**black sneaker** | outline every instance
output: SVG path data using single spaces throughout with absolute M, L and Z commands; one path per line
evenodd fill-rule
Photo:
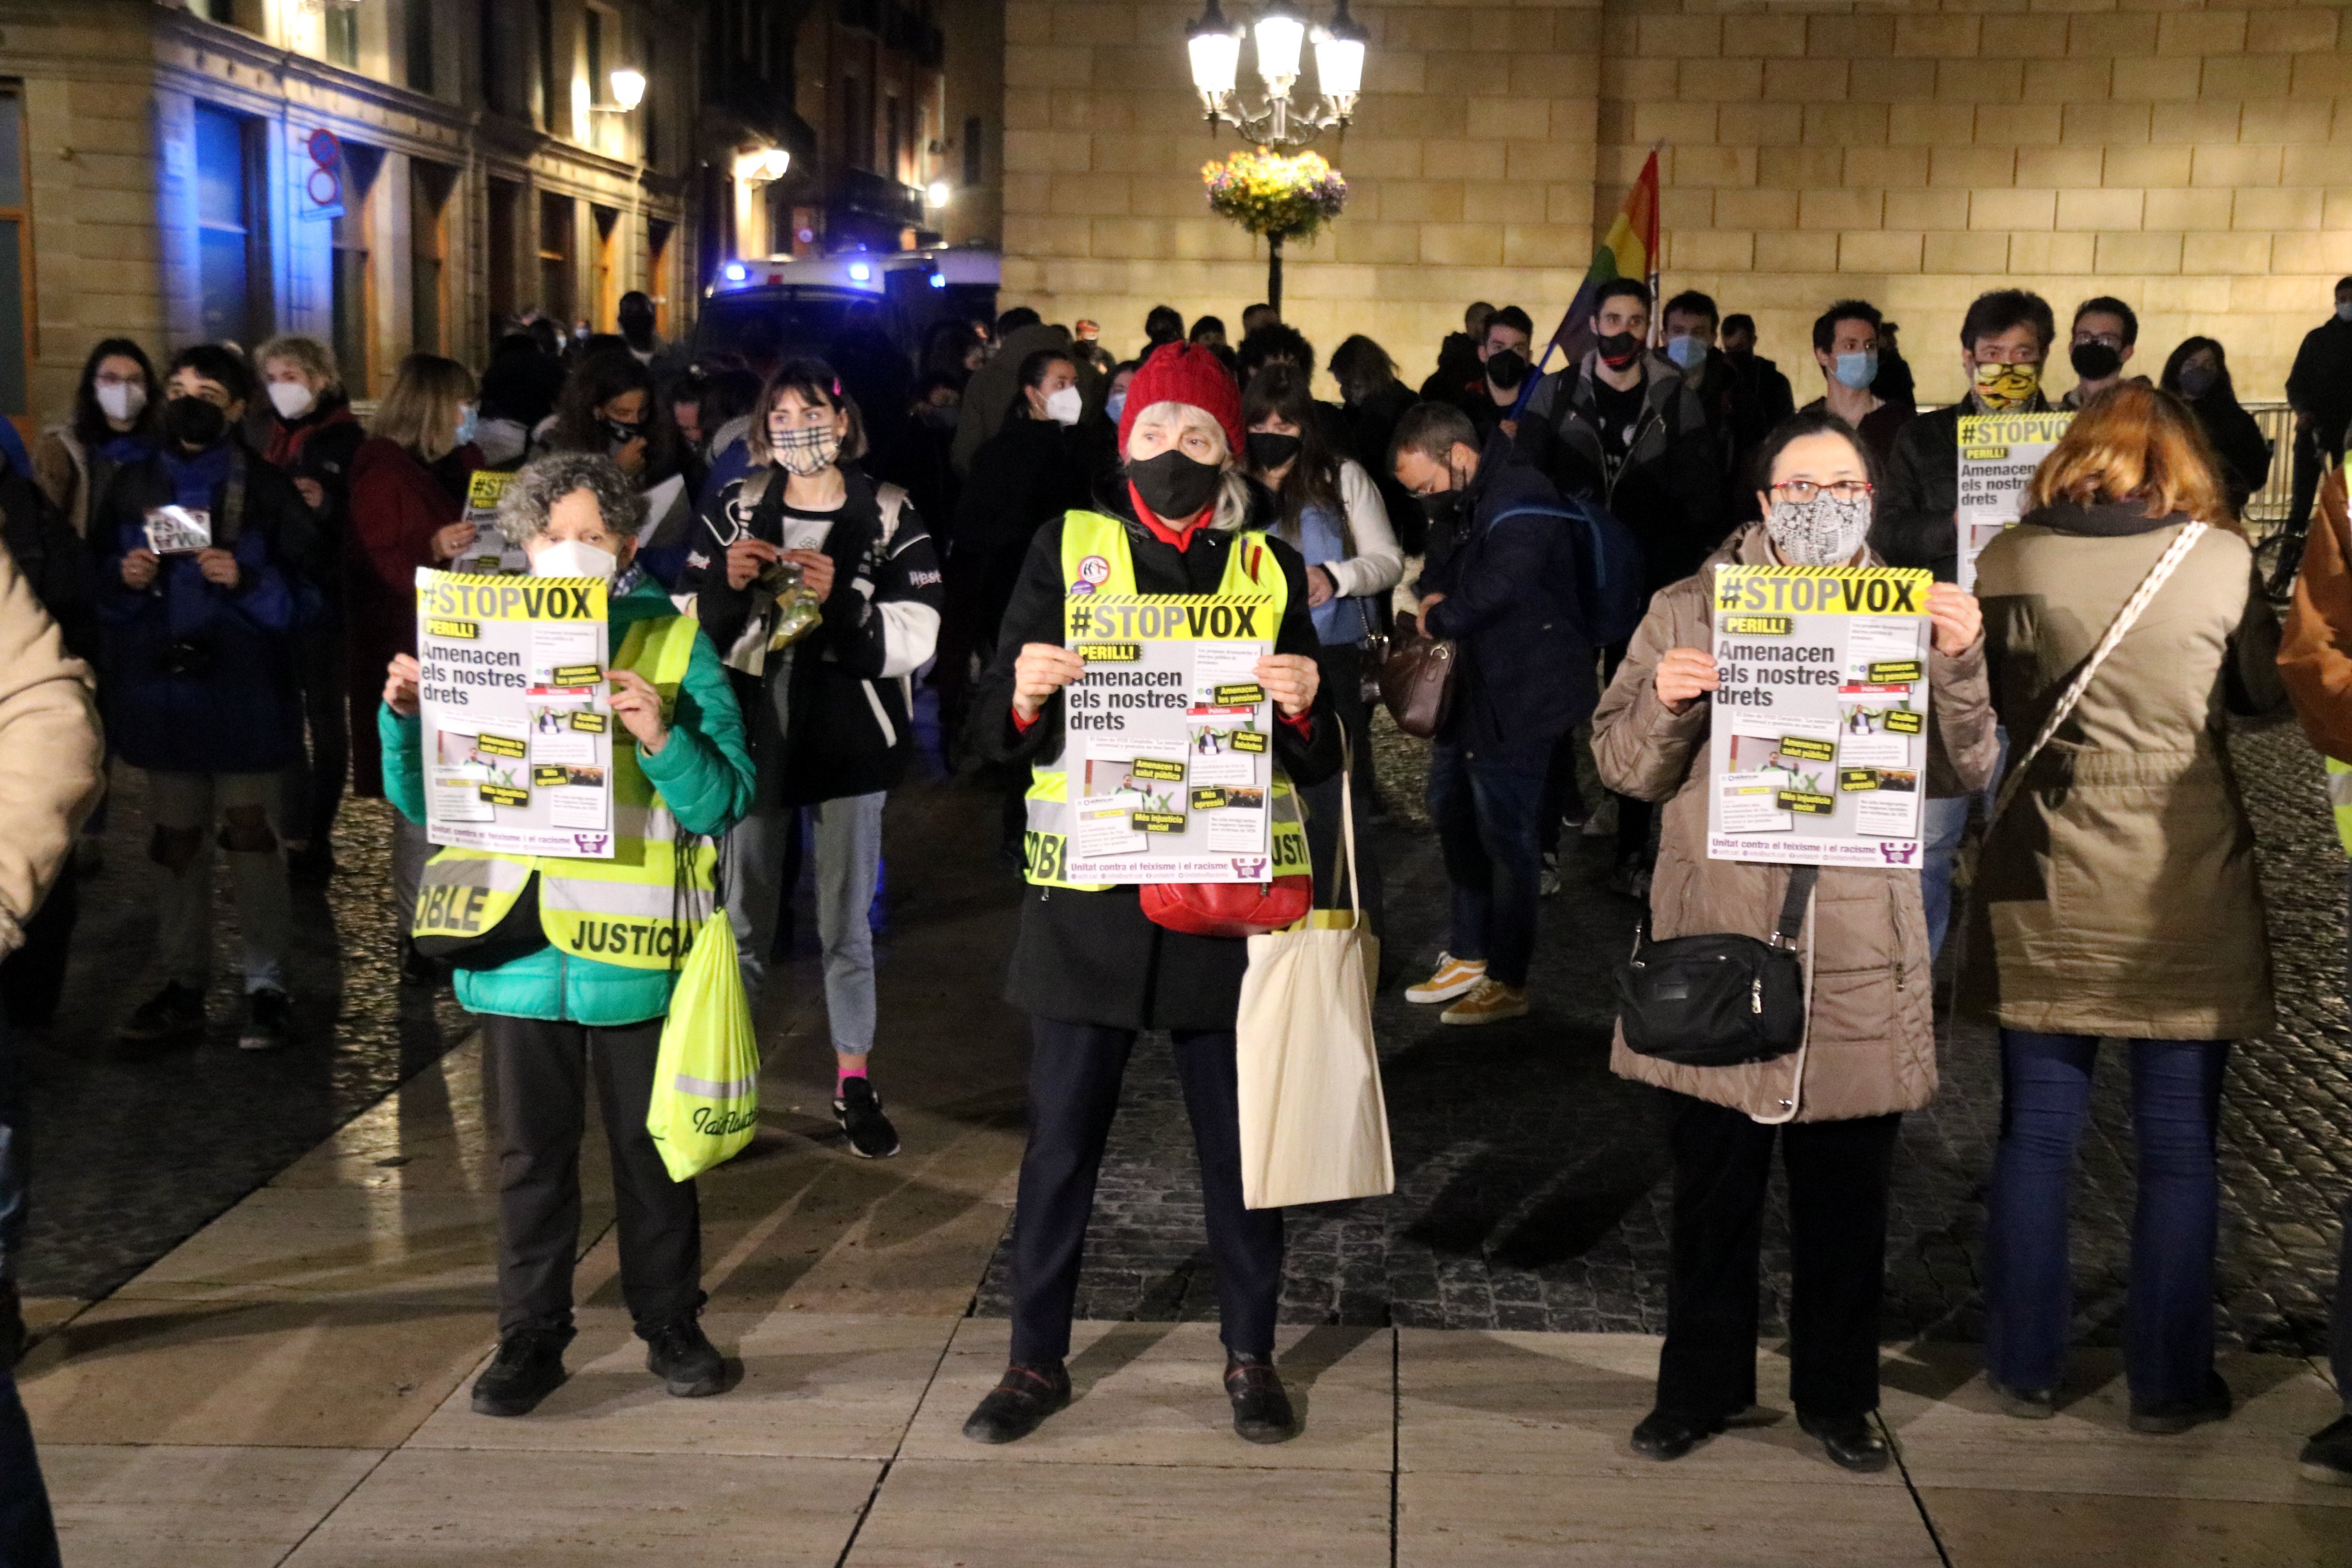
M 692 1316 L 678 1318 L 640 1332 L 648 1344 L 646 1365 L 648 1372 L 664 1382 L 669 1394 L 680 1397 L 704 1397 L 722 1392 L 726 1363 Z
M 1231 1403 L 1235 1433 L 1248 1442 L 1271 1444 L 1287 1441 L 1298 1433 L 1296 1416 L 1271 1355 L 1230 1352 L 1223 1380 Z
M 899 1138 L 866 1079 L 859 1075 L 844 1080 L 841 1095 L 833 1100 L 833 1107 L 837 1121 L 846 1135 L 852 1151 L 861 1157 L 872 1159 L 895 1156 L 900 1150 Z
M 2326 1485 L 2352 1487 L 2352 1414 L 2347 1414 L 2313 1436 L 2304 1446 L 2299 1456 L 2300 1470 L 2304 1479 Z
M 495 1359 L 476 1382 L 471 1392 L 471 1407 L 476 1414 L 499 1417 L 524 1416 L 566 1380 L 562 1353 L 572 1336 L 572 1330 L 516 1329 L 502 1339 Z
M 238 1036 L 238 1048 L 251 1052 L 280 1049 L 293 1042 L 290 998 L 281 990 L 265 987 L 248 994 L 248 1016 Z
M 174 981 L 138 1007 L 118 1032 L 118 1040 L 131 1044 L 153 1044 L 204 1033 L 206 1023 L 203 994 L 196 988 Z
M 1009 1443 L 1030 1435 L 1049 1416 L 1067 1405 L 1071 1396 L 1071 1384 L 1064 1362 L 1009 1364 L 998 1386 L 982 1400 L 961 1429 L 969 1440 L 993 1445 Z

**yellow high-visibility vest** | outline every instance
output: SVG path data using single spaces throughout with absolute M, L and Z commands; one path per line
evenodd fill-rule
M 454 847 L 439 848 L 424 871 L 412 928 L 415 936 L 475 937 L 490 931 L 509 913 L 535 873 L 540 879 L 541 925 L 551 945 L 572 955 L 637 970 L 675 968 L 715 904 L 716 848 L 707 842 L 697 845 L 679 866 L 677 822 L 639 765 L 635 743 L 615 743 L 612 757 L 614 854 L 611 859 L 520 856 Z M 631 626 L 612 666 L 643 674 L 671 710 L 690 662 L 698 625 L 688 616 L 650 616 Z
M 1033 884 L 1093 891 L 1107 890 L 1110 884 L 1079 884 L 1067 879 L 1070 818 L 1065 768 L 1040 763 L 1033 766 L 1033 781 L 1025 795 L 1024 876 Z M 1117 518 L 1089 510 L 1066 513 L 1061 545 L 1063 582 L 1092 581 L 1097 595 L 1109 599 L 1138 595 L 1126 525 Z M 1279 627 L 1287 602 L 1287 579 L 1267 548 L 1263 531 L 1239 532 L 1229 553 L 1218 592 L 1225 595 L 1272 597 L 1274 624 Z M 1309 865 L 1300 805 L 1290 781 L 1278 765 L 1273 771 L 1269 816 L 1272 866 L 1277 872 L 1300 873 Z

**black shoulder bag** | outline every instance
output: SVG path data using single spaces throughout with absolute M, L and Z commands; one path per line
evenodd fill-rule
M 1614 969 L 1621 1025 L 1628 1047 L 1641 1055 L 1689 1067 L 1727 1067 L 1774 1059 L 1797 1050 L 1803 1040 L 1806 1019 L 1804 976 L 1795 945 L 1820 872 L 1817 865 L 1793 868 L 1776 929 L 1769 942 L 1737 934 L 1704 934 L 1651 942 L 1646 917 L 1637 928 L 1633 952 Z

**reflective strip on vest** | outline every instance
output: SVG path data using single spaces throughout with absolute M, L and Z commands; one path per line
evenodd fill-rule
M 1036 764 L 1025 799 L 1024 877 L 1033 884 L 1093 891 L 1107 890 L 1110 884 L 1082 884 L 1067 880 L 1070 820 L 1065 768 Z M 1063 525 L 1061 574 L 1065 584 L 1079 581 L 1079 566 L 1091 556 L 1108 563 L 1108 575 L 1094 585 L 1097 596 L 1131 596 L 1138 593 L 1125 523 L 1097 512 L 1074 511 L 1066 514 Z M 1264 581 L 1251 574 L 1250 562 L 1273 562 L 1263 531 L 1241 532 L 1229 554 L 1218 592 L 1223 595 L 1272 596 L 1276 627 L 1286 608 L 1287 579 L 1276 564 Z M 1271 858 L 1277 875 L 1306 871 L 1309 865 L 1298 799 L 1279 766 L 1273 771 L 1273 797 L 1270 803 Z
M 2327 794 L 2339 842 L 2348 856 L 2352 856 L 2352 766 L 2333 758 L 2325 759 Z
M 676 821 L 640 767 L 635 744 L 616 743 L 613 749 L 614 854 L 611 859 L 516 856 L 451 847 L 439 850 L 425 868 L 413 925 L 414 934 L 470 938 L 494 928 L 511 910 L 534 872 L 540 876 L 541 926 L 551 945 L 570 954 L 631 968 L 674 968 L 715 906 L 716 847 L 697 843 L 679 875 Z M 683 616 L 659 616 L 634 623 L 611 664 L 643 674 L 671 708 L 691 660 L 698 624 Z

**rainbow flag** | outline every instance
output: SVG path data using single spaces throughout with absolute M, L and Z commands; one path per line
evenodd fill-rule
M 1554 349 L 1563 352 L 1568 367 L 1576 366 L 1591 345 L 1590 321 L 1595 308 L 1595 293 L 1601 284 L 1623 277 L 1645 281 L 1655 301 L 1659 285 L 1659 189 L 1658 150 L 1654 147 L 1612 225 L 1596 247 L 1586 277 L 1520 395 L 1522 405 L 1549 363 Z

